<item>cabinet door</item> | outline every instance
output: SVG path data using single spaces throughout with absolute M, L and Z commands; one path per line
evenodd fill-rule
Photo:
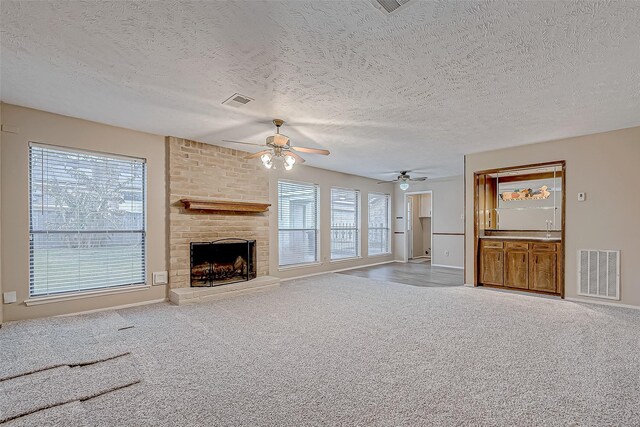
M 503 285 L 504 266 L 503 261 L 503 249 L 482 249 L 481 256 L 481 283 L 495 285 Z
M 507 250 L 505 253 L 505 286 L 515 288 L 528 289 L 529 285 L 529 267 L 528 252 L 526 251 Z
M 431 194 L 422 194 L 419 198 L 420 202 L 419 217 L 431 217 Z
M 532 252 L 532 261 L 530 271 L 530 289 L 549 292 L 557 292 L 557 254 L 554 252 Z

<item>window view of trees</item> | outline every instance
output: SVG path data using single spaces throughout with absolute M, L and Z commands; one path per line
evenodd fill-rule
M 331 191 L 331 260 L 356 257 L 360 255 L 360 232 L 359 209 L 359 191 L 346 189 L 332 188 Z
M 370 193 L 368 197 L 368 255 L 376 255 L 390 253 L 390 196 L 385 194 Z
M 279 266 L 287 266 L 318 262 L 318 190 L 317 185 L 311 184 L 290 182 L 280 180 L 278 184 L 278 221 L 279 243 Z
M 31 295 L 38 295 L 141 283 L 145 281 L 144 233 L 145 225 L 144 199 L 145 163 L 139 160 L 111 157 L 81 152 L 76 152 L 35 145 L 30 148 L 30 213 Z

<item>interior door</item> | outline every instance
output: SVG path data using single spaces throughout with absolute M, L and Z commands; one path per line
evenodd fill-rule
M 406 235 L 407 241 L 408 259 L 412 259 L 414 255 L 413 254 L 413 222 L 412 218 L 413 214 L 413 208 L 412 204 L 413 196 L 408 196 L 407 199 L 407 212 L 406 216 L 407 226 L 407 230 Z

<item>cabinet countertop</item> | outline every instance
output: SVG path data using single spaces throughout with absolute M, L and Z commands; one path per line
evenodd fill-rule
M 532 241 L 555 242 L 560 242 L 562 238 L 558 237 L 548 237 L 550 238 L 542 237 L 538 237 L 516 236 L 481 236 L 480 239 L 503 240 L 525 240 Z

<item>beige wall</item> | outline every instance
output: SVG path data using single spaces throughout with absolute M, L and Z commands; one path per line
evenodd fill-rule
M 212 213 L 186 210 L 180 200 L 186 198 L 269 203 L 269 171 L 264 168 L 259 160 L 247 161 L 242 158 L 248 153 L 241 151 L 173 137 L 166 137 L 169 163 L 168 193 L 170 266 L 170 288 L 190 287 L 190 243 L 211 241 L 224 238 L 238 238 L 256 241 L 257 263 L 257 275 L 261 276 L 269 274 L 269 213 L 245 214 Z
M 565 287 L 567 298 L 577 297 L 577 249 L 608 249 L 621 251 L 621 304 L 640 306 L 640 277 L 637 272 L 637 267 L 640 263 L 640 199 L 637 195 L 637 187 L 640 182 L 640 127 L 475 154 L 466 155 L 466 249 L 466 284 L 473 283 L 474 260 L 473 235 L 473 172 L 482 170 L 561 160 L 566 160 L 566 240 Z M 585 202 L 577 202 L 577 192 L 586 192 L 587 197 Z
M 432 230 L 432 264 L 459 268 L 463 268 L 464 248 L 464 180 L 462 175 L 448 178 L 428 180 L 423 182 L 413 182 L 406 192 L 396 189 L 394 200 L 394 218 L 403 217 L 395 220 L 395 231 L 404 231 L 405 224 L 404 219 L 406 201 L 405 196 L 412 193 L 424 191 L 432 191 L 432 216 L 431 220 Z M 395 260 L 404 261 L 405 257 L 405 234 L 395 234 Z
M 220 230 L 209 233 L 213 227 L 225 226 L 224 236 L 229 238 L 229 229 L 238 236 L 251 228 L 234 217 L 185 214 L 175 202 L 183 197 L 219 198 L 233 200 L 270 201 L 272 207 L 268 214 L 261 216 L 255 229 L 258 233 L 259 274 L 270 274 L 285 278 L 295 277 L 391 261 L 394 255 L 367 256 L 367 197 L 370 191 L 393 194 L 393 184 L 377 185 L 376 180 L 300 165 L 289 172 L 264 170 L 259 161 L 245 162 L 241 159 L 243 152 L 175 138 L 168 138 L 12 105 L 2 104 L 0 110 L 1 123 L 19 128 L 19 134 L 3 133 L 0 143 L 0 231 L 2 235 L 0 265 L 8 266 L 0 270 L 0 283 L 4 291 L 17 291 L 18 303 L 1 305 L 0 311 L 5 321 L 72 313 L 159 300 L 166 297 L 167 287 L 163 285 L 142 290 L 27 306 L 29 278 L 28 223 L 28 143 L 32 141 L 80 149 L 145 158 L 147 162 L 147 258 L 147 276 L 150 284 L 152 272 L 170 270 L 170 284 L 185 287 L 184 274 L 188 265 L 188 255 L 184 254 L 184 240 L 221 237 Z M 268 255 L 277 252 L 277 180 L 281 177 L 296 181 L 316 183 L 320 186 L 321 207 L 320 222 L 321 262 L 317 265 L 279 270 L 277 257 Z M 360 189 L 362 205 L 362 258 L 330 262 L 330 190 L 332 186 Z M 175 144 L 172 158 L 167 154 L 171 141 Z M 217 169 L 208 164 L 213 158 L 218 164 Z M 170 246 L 170 228 L 173 234 Z M 175 221 L 169 222 L 169 214 Z
M 0 326 L 3 322 L 3 303 L 2 296 L 3 298 L 2 275 L 2 245 L 0 244 Z M 0 130 L 0 225 L 1 223 L 1 211 L 2 213 L 1 206 L 2 206 L 1 199 L 1 184 L 2 178 L 1 170 L 2 146 L 2 133 Z M 2 104 L 0 104 L 0 124 L 3 124 L 2 117 Z M 0 242 L 2 241 L 1 225 L 0 227 Z
M 270 274 L 282 278 L 289 278 L 321 273 L 339 269 L 343 269 L 390 261 L 394 259 L 393 255 L 367 256 L 368 216 L 367 202 L 369 192 L 390 194 L 393 201 L 393 184 L 376 184 L 377 180 L 296 164 L 292 171 L 278 170 L 270 170 L 270 198 L 272 205 L 270 212 L 271 220 L 271 226 L 270 253 L 278 254 L 277 183 L 278 179 L 284 179 L 315 184 L 319 184 L 320 200 L 320 262 L 316 265 L 297 267 L 292 267 L 280 269 L 278 265 L 278 259 L 275 255 L 270 258 Z M 351 188 L 360 190 L 361 206 L 361 257 L 357 259 L 334 261 L 330 261 L 330 197 L 331 187 Z
M 147 280 L 150 285 L 152 272 L 167 270 L 166 249 L 166 229 L 165 148 L 164 137 L 125 129 L 6 104 L 2 104 L 2 123 L 19 128 L 19 133 L 2 133 L 1 160 L 1 247 L 3 268 L 1 272 L 3 291 L 17 291 L 18 303 L 4 304 L 4 321 L 71 313 L 161 299 L 166 297 L 166 286 L 152 286 L 146 289 L 132 292 L 86 298 L 26 307 L 23 301 L 29 297 L 29 262 L 28 165 L 28 145 L 31 141 L 87 150 L 145 158 L 147 163 Z

